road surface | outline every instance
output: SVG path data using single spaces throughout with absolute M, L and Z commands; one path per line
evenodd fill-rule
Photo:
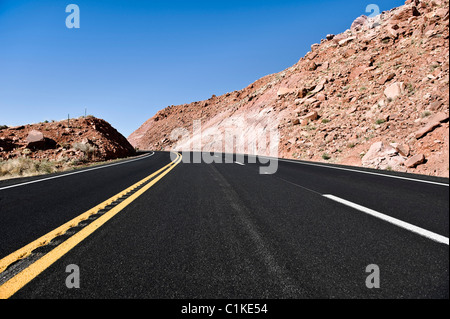
M 443 179 L 322 164 L 280 160 L 276 174 L 259 174 L 260 165 L 249 163 L 249 158 L 231 163 L 195 164 L 171 161 L 169 152 L 151 152 L 138 158 L 108 166 L 62 174 L 0 182 L 0 298 L 87 298 L 232 299 L 377 298 L 449 298 L 449 194 L 448 179 Z M 71 273 L 65 271 L 70 264 L 79 267 L 79 288 L 69 289 L 65 282 Z M 378 267 L 380 288 L 368 288 L 369 265 Z M 105 201 L 109 206 L 80 225 L 80 215 L 97 213 Z

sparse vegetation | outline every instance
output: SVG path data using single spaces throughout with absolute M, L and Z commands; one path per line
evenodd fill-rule
M 5 161 L 0 159 L 0 177 L 18 177 L 31 176 L 43 174 L 47 174 L 52 173 L 57 171 L 57 166 L 58 162 L 46 160 L 39 161 L 30 159 L 26 157 L 19 157 L 21 158 L 12 159 Z
M 92 163 L 86 163 L 81 159 L 70 159 L 66 157 L 63 157 L 59 160 L 37 160 L 26 157 L 13 158 L 15 159 L 4 160 L 0 159 L 0 180 L 5 179 L 21 177 L 26 177 L 67 171 L 110 163 L 120 162 L 125 159 L 118 159 Z
M 380 125 L 386 122 L 384 119 L 377 119 L 375 123 L 378 125 Z
M 435 65 L 431 65 L 430 70 L 432 72 L 437 68 L 441 66 L 438 64 L 433 64 Z
M 322 123 L 325 124 L 329 123 L 331 121 L 328 119 L 322 119 Z
M 426 111 L 421 114 L 421 118 L 423 118 L 427 117 L 431 115 L 431 112 L 427 111 Z
M 325 153 L 322 155 L 322 159 L 327 160 L 331 159 L 331 156 L 329 154 Z
M 97 151 L 96 147 L 88 143 L 74 143 L 72 146 L 73 149 L 77 151 L 80 151 L 84 153 L 84 157 L 83 160 L 86 161 L 93 158 L 94 155 L 95 157 L 96 149 Z
M 410 83 L 408 83 L 407 86 L 408 94 L 410 95 L 414 94 L 415 90 L 413 85 Z

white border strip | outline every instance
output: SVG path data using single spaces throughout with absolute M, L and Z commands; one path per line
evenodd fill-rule
M 283 159 L 278 159 L 280 161 L 288 162 L 297 164 L 314 166 L 319 167 L 347 171 L 360 173 L 379 176 L 404 180 L 419 182 L 437 185 L 442 186 L 449 187 L 449 184 L 418 179 L 399 176 L 385 174 L 372 172 L 353 169 L 350 169 L 342 167 L 329 166 L 325 165 L 310 163 L 296 161 Z M 256 155 L 258 157 L 270 159 L 276 159 L 278 158 L 273 158 L 264 156 L 260 156 Z M 251 155 L 251 156 L 255 156 L 255 155 Z
M 360 205 L 354 203 L 340 198 L 332 195 L 322 195 L 325 197 L 332 200 L 353 208 L 360 211 L 370 215 L 388 222 L 397 226 L 408 230 L 422 236 L 430 239 L 439 243 L 449 245 L 449 238 L 440 235 L 421 228 L 400 220 L 378 212 Z
M 0 188 L 0 191 L 17 187 L 19 187 L 27 185 L 36 183 L 50 180 L 64 177 L 68 176 L 87 172 L 95 170 L 101 169 L 118 165 L 126 164 L 132 162 L 144 159 L 152 156 L 156 153 L 155 152 L 151 152 L 153 153 L 142 157 L 130 160 L 112 164 L 101 166 L 96 167 L 73 172 L 56 176 L 50 177 L 22 183 L 8 186 Z

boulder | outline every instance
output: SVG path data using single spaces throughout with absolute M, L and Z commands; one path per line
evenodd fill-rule
M 318 113 L 316 111 L 312 111 L 301 118 L 303 120 L 309 120 L 313 121 L 318 119 Z
M 294 92 L 294 90 L 284 87 L 283 87 L 279 89 L 277 93 L 277 96 L 280 97 L 287 95 Z
M 320 46 L 320 44 L 316 43 L 312 45 L 311 46 L 311 51 L 313 51 L 317 50 Z
M 396 23 L 407 22 L 409 18 L 416 16 L 420 16 L 420 12 L 418 11 L 417 7 L 413 5 L 414 6 L 406 6 L 401 8 L 397 14 L 393 16 L 390 23 Z
M 436 111 L 440 109 L 443 104 L 444 103 L 440 100 L 434 102 L 429 105 L 428 109 L 432 111 Z
M 35 142 L 39 142 L 44 140 L 44 136 L 42 132 L 34 130 L 33 130 L 31 131 L 30 131 L 26 139 L 26 140 L 28 143 Z
M 317 69 L 318 65 L 313 61 L 312 61 L 308 64 L 307 69 L 309 71 L 315 71 Z
M 348 44 L 350 42 L 356 39 L 356 37 L 352 36 L 354 37 L 349 37 L 339 41 L 338 43 L 340 46 L 344 46 Z
M 27 148 L 31 150 L 31 151 L 42 150 L 55 149 L 57 146 L 57 142 L 49 138 L 45 138 L 42 132 L 37 131 L 33 129 L 28 135 L 26 139 L 27 143 L 26 149 Z
M 384 94 L 388 99 L 393 100 L 404 93 L 405 91 L 405 86 L 403 82 L 396 82 L 392 84 L 388 85 L 384 91 Z
M 393 72 L 392 72 L 387 75 L 381 78 L 378 82 L 380 85 L 384 85 L 387 82 L 393 79 L 394 78 L 396 74 Z
M 435 114 L 429 118 L 429 123 L 433 123 L 440 122 L 440 123 L 447 122 L 449 119 L 449 115 L 442 112 L 440 112 Z
M 413 156 L 405 161 L 404 165 L 408 168 L 413 168 L 425 162 L 425 156 L 422 154 L 417 154 Z
M 303 87 L 304 88 L 300 88 L 298 91 L 297 96 L 298 98 L 302 98 L 306 97 L 307 93 L 308 93 L 308 89 L 307 89 Z
M 391 143 L 390 145 L 401 155 L 405 157 L 409 156 L 410 152 L 410 147 L 406 144 Z
M 440 126 L 440 122 L 433 122 L 426 125 L 426 126 L 418 130 L 414 135 L 416 139 L 419 139 L 423 137 L 434 130 L 435 129 Z
M 377 142 L 372 144 L 369 150 L 362 159 L 362 166 L 369 167 L 379 169 L 392 169 L 398 171 L 404 170 L 403 164 L 406 159 L 406 157 L 400 155 L 396 149 L 390 145 L 386 145 L 382 142 Z
M 351 26 L 351 30 L 353 31 L 357 31 L 362 29 L 367 23 L 368 21 L 368 17 L 364 15 L 361 16 L 355 19 Z

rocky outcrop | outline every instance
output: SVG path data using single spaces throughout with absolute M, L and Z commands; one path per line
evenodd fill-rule
M 448 0 L 407 0 L 405 5 L 382 13 L 375 17 L 359 17 L 347 31 L 337 35 L 328 35 L 319 43 L 311 46 L 311 50 L 293 66 L 279 73 L 266 76 L 246 88 L 202 101 L 170 107 L 160 111 L 145 123 L 128 138 L 131 144 L 142 149 L 169 150 L 176 145 L 177 140 L 171 137 L 173 131 L 180 128 L 192 135 L 194 127 L 193 120 L 201 120 L 202 131 L 224 132 L 226 125 L 235 124 L 245 118 L 240 134 L 250 136 L 255 127 L 261 127 L 265 130 L 277 129 L 280 137 L 278 156 L 282 157 L 398 170 L 415 173 L 449 177 L 449 25 Z M 220 148 L 220 140 L 211 138 L 202 141 L 202 148 Z M 418 154 L 423 154 L 426 160 L 412 165 L 405 165 L 406 160 Z M 384 147 L 379 153 L 370 151 L 372 145 L 381 142 Z
M 386 145 L 382 142 L 377 142 L 372 145 L 367 153 L 362 159 L 363 166 L 379 169 L 388 170 L 405 171 L 404 164 L 407 158 L 400 153 L 397 145 Z
M 0 159 L 7 160 L 25 156 L 32 159 L 43 160 L 59 160 L 64 159 L 68 161 L 75 160 L 82 162 L 94 162 L 127 157 L 132 155 L 136 152 L 129 142 L 116 130 L 108 123 L 104 120 L 92 117 L 86 118 L 72 119 L 59 122 L 43 123 L 27 125 L 17 127 L 7 128 L 0 130 Z

